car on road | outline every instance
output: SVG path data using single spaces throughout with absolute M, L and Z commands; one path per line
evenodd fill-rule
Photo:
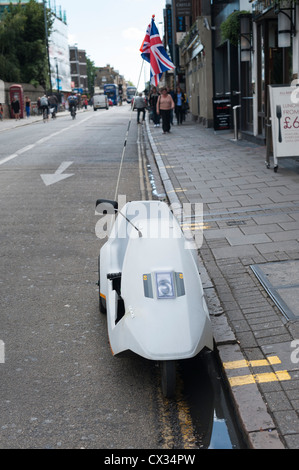
M 102 93 L 103 94 L 95 94 L 93 97 L 93 105 L 94 111 L 98 111 L 96 110 L 99 109 L 103 108 L 107 110 L 109 109 L 109 105 L 107 96 L 106 95 Z

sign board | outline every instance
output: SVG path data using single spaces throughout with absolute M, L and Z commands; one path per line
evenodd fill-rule
M 167 40 L 169 47 L 171 57 L 172 61 L 174 61 L 173 54 L 173 34 L 172 15 L 172 9 L 170 5 L 166 5 L 166 28 Z
M 213 99 L 214 122 L 214 130 L 226 130 L 231 128 L 231 102 L 230 98 L 224 97 L 217 97 Z
M 176 32 L 186 32 L 186 27 L 185 16 L 177 16 L 176 19 Z
M 295 86 L 281 85 L 269 85 L 270 108 L 271 114 L 272 139 L 273 143 L 273 150 L 274 164 L 277 165 L 277 157 L 292 157 L 299 156 L 299 88 Z
M 191 16 L 192 14 L 192 0 L 176 0 L 175 3 L 175 10 L 176 16 Z

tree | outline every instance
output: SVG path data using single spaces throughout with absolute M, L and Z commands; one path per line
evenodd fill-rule
M 240 10 L 236 10 L 230 14 L 220 25 L 222 41 L 229 40 L 231 44 L 237 47 L 240 40 L 240 18 L 239 20 L 240 15 L 245 14 L 250 14 L 250 12 L 245 10 L 239 11 Z
M 91 94 L 95 93 L 94 92 L 95 73 L 96 68 L 93 61 L 88 57 L 86 57 L 87 70 L 87 74 L 88 88 Z
M 41 85 L 46 89 L 49 82 L 44 16 L 43 5 L 34 0 L 30 0 L 27 4 L 23 5 L 19 4 L 15 5 L 10 4 L 9 9 L 5 11 L 4 15 L 0 23 L 0 76 L 2 80 L 12 82 L 21 82 Z M 47 18 L 48 32 L 50 34 L 53 23 L 53 17 L 51 11 L 47 10 Z

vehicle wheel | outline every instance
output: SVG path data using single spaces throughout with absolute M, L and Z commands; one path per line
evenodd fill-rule
M 168 398 L 172 398 L 175 394 L 176 380 L 176 365 L 175 361 L 162 361 L 161 364 L 161 381 L 163 397 L 164 396 Z

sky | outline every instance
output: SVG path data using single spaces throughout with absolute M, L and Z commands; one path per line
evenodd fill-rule
M 166 1 L 161 0 L 56 0 L 56 7 L 66 11 L 69 40 L 69 45 L 77 44 L 77 48 L 85 50 L 87 55 L 98 68 L 109 64 L 123 76 L 126 81 L 131 81 L 136 87 L 140 76 L 138 90 L 143 90 L 145 82 L 149 80 L 149 65 L 145 62 L 143 67 L 139 49 L 143 41 L 147 27 L 153 14 L 162 40 L 163 34 L 163 19 L 163 11 Z

